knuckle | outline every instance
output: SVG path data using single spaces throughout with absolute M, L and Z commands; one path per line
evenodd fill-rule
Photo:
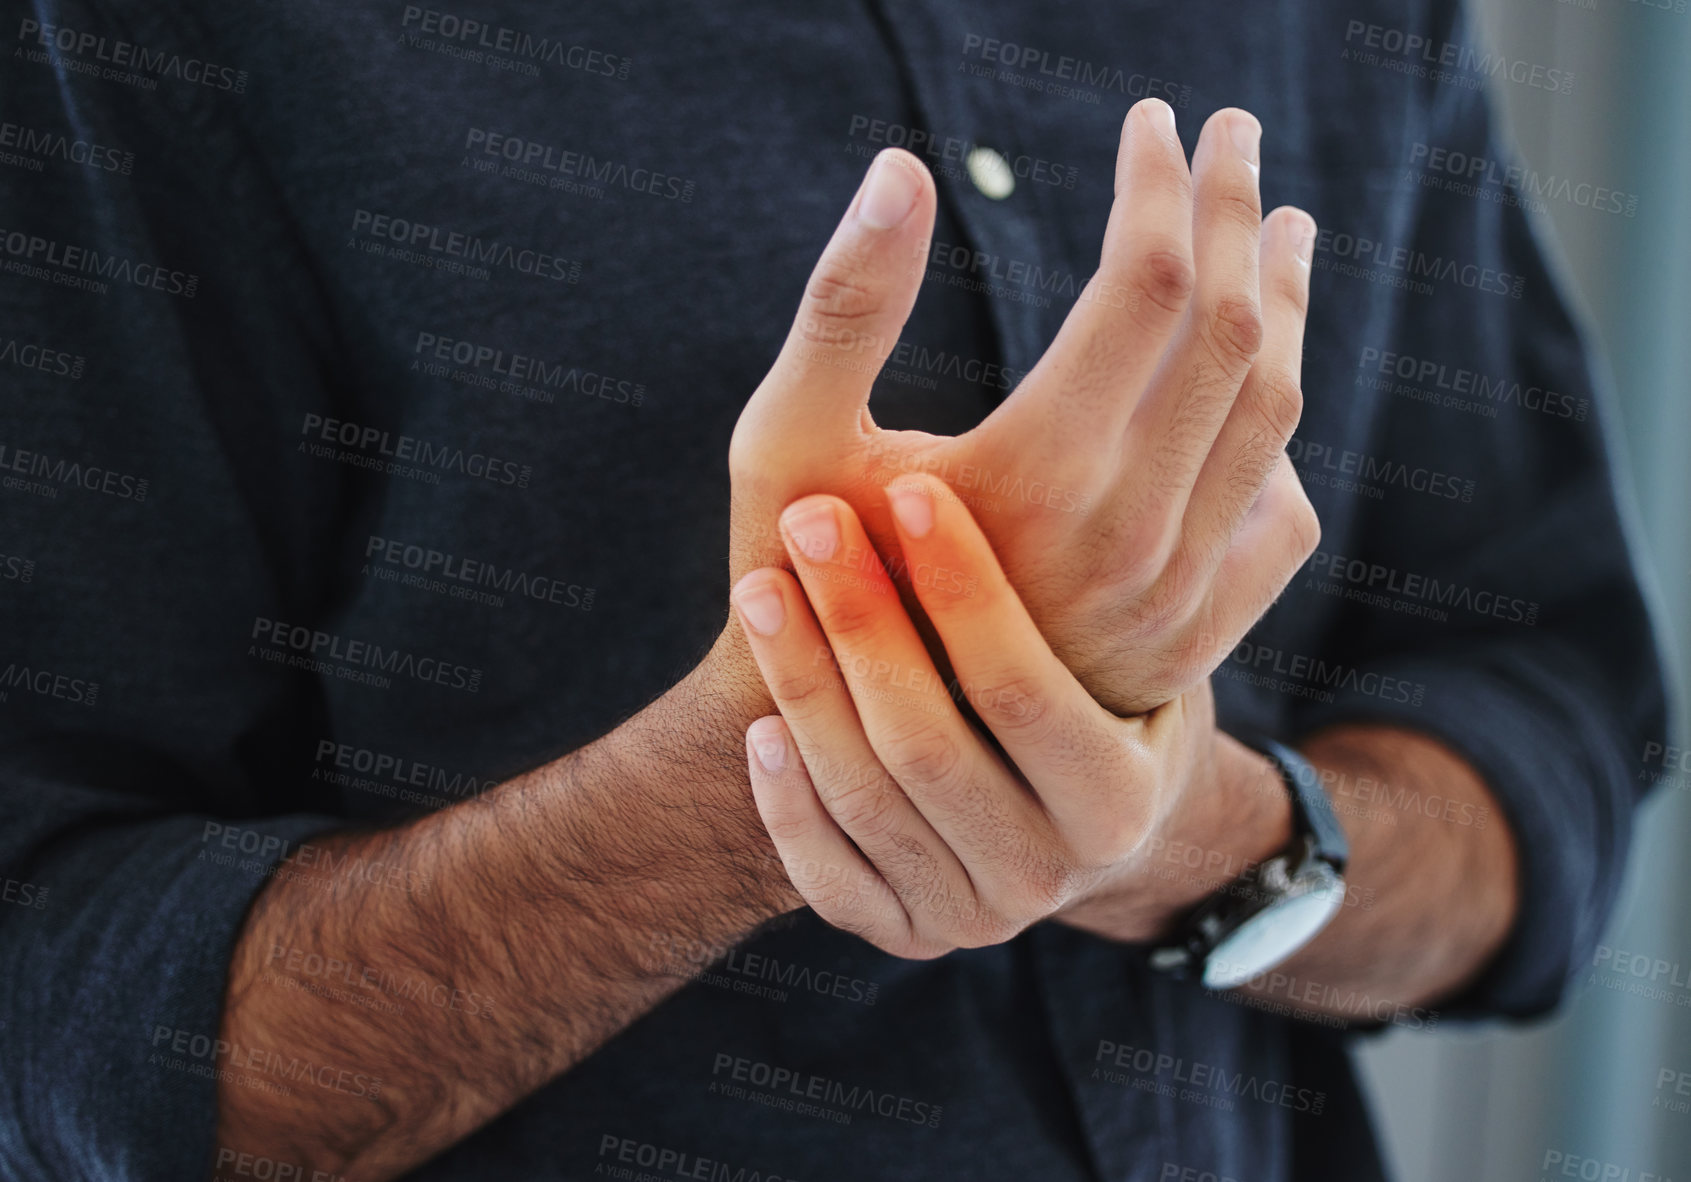
M 1085 584 L 1105 588 L 1125 602 L 1138 602 L 1159 584 L 1178 535 L 1155 513 L 1137 513 L 1122 520 L 1095 538 L 1090 545 L 1089 577 Z
M 1027 925 L 1016 921 L 996 908 L 982 905 L 973 909 L 970 915 L 959 920 L 953 937 L 960 948 L 980 948 L 1003 944 L 1018 935 Z
M 1195 267 L 1186 252 L 1160 245 L 1137 255 L 1129 265 L 1127 284 L 1138 306 L 1149 305 L 1164 312 L 1176 315 L 1184 311 L 1196 286 Z
M 1185 613 L 1183 601 L 1159 583 L 1141 594 L 1131 609 L 1129 631 L 1130 638 L 1141 644 L 1160 640 L 1176 629 Z
M 889 952 L 903 938 L 902 933 L 887 931 L 888 925 L 870 911 L 863 908 L 861 899 L 850 893 L 837 889 L 807 893 L 801 892 L 810 907 L 827 925 L 856 936 Z
M 1151 832 L 1154 820 L 1154 802 L 1148 793 L 1136 791 L 1130 793 L 1124 792 L 1120 800 L 1112 801 L 1109 809 L 1100 811 L 1086 830 L 1071 841 L 1070 854 L 1082 876 L 1096 875 L 1116 868 L 1139 848 Z M 1139 784 L 1150 782 L 1144 778 L 1128 782 Z
M 1260 311 L 1254 298 L 1236 293 L 1227 293 L 1217 297 L 1205 315 L 1206 335 L 1220 362 L 1230 370 L 1236 369 L 1240 363 L 1252 361 L 1262 347 L 1264 328 Z
M 899 728 L 900 732 L 890 736 L 885 760 L 888 770 L 899 783 L 941 787 L 954 784 L 963 768 L 963 752 L 956 739 L 943 728 L 924 720 L 907 723 Z
M 1260 234 L 1262 219 L 1260 196 L 1255 184 L 1247 184 L 1242 182 L 1221 185 L 1211 197 L 1222 218 L 1232 223 L 1233 227 L 1254 237 Z
M 1059 910 L 1076 895 L 1082 872 L 1070 859 L 1051 856 L 1034 860 L 1024 872 L 1018 885 L 1016 905 L 1005 910 L 1010 914 L 1024 917 L 1023 926 L 1045 919 Z
M 811 592 L 810 598 L 825 632 L 839 653 L 842 667 L 851 667 L 851 653 L 878 652 L 886 646 L 879 644 L 888 609 L 881 596 L 859 587 L 848 594 L 828 596 Z M 824 568 L 814 574 L 817 579 L 826 580 L 831 577 L 833 568 Z
M 868 273 L 861 260 L 849 253 L 830 253 L 819 264 L 807 283 L 799 317 L 801 334 L 808 343 L 831 346 L 841 344 L 841 334 L 861 329 L 879 314 L 885 303 L 882 292 L 868 280 Z
M 921 961 L 937 959 L 953 950 L 950 945 L 910 931 L 893 936 L 870 941 L 883 951 L 899 959 Z
M 1275 427 L 1264 425 L 1258 429 L 1230 461 L 1226 474 L 1227 486 L 1235 502 L 1222 512 L 1219 524 L 1230 536 L 1241 516 L 1255 506 L 1265 490 L 1282 453 L 1284 442 Z
M 830 698 L 841 690 L 831 667 L 822 666 L 804 670 L 787 666 L 764 670 L 764 677 L 772 697 L 789 723 L 802 722 L 814 717 L 825 708 Z
M 1278 273 L 1270 282 L 1270 290 L 1276 299 L 1295 310 L 1301 320 L 1307 318 L 1309 299 L 1309 294 L 1306 270 L 1299 274 Z
M 1075 853 L 1078 861 L 1090 871 L 1101 872 L 1117 866 L 1139 846 L 1149 831 L 1150 821 L 1143 806 L 1127 804 L 1100 818 L 1087 834 L 1077 841 Z
M 849 778 L 834 786 L 827 802 L 828 808 L 842 829 L 861 842 L 875 843 L 892 839 L 900 830 L 899 807 L 901 800 L 896 786 L 884 774 L 868 773 Z
M 1296 560 L 1295 567 L 1301 567 L 1319 546 L 1322 531 L 1319 517 L 1308 497 L 1300 489 L 1297 495 L 1289 498 L 1289 506 L 1286 512 L 1288 532 Z
M 1261 371 L 1254 384 L 1253 399 L 1266 426 L 1272 431 L 1282 446 L 1292 435 L 1301 420 L 1304 402 L 1301 386 L 1289 371 L 1277 366 Z
M 1205 555 L 1203 545 L 1193 543 L 1177 547 L 1165 565 L 1163 574 L 1157 585 L 1146 597 L 1152 617 L 1162 623 L 1165 634 L 1181 622 L 1207 585 L 1212 559 Z
M 799 809 L 777 807 L 764 810 L 763 819 L 768 833 L 777 846 L 792 846 L 810 834 L 812 830 L 811 818 Z
M 1218 667 L 1233 645 L 1228 639 L 1205 630 L 1188 630 L 1181 635 L 1169 650 L 1162 671 L 1163 681 L 1177 693 L 1182 693 L 1207 677 Z
M 1053 721 L 1050 705 L 1035 679 L 1029 676 L 1012 673 L 997 677 L 977 686 L 965 687 L 964 695 L 988 729 L 999 735 L 1012 733 L 1032 738 L 1049 730 Z

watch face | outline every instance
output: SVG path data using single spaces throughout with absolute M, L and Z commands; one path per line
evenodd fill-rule
M 1246 920 L 1218 942 L 1206 960 L 1202 979 L 1206 988 L 1217 990 L 1233 988 L 1281 963 L 1322 930 L 1342 905 L 1346 894 L 1343 880 L 1329 867 L 1320 863 L 1318 872 L 1299 885 L 1303 888 L 1281 898 Z

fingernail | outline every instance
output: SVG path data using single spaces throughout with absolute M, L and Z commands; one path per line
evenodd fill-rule
M 1147 99 L 1140 104 L 1146 116 L 1157 130 L 1172 139 L 1178 140 L 1175 115 L 1170 105 L 1159 99 Z
M 735 593 L 734 600 L 735 604 L 753 630 L 762 635 L 771 636 L 779 632 L 784 623 L 784 605 L 779 590 L 767 583 L 761 583 Z
M 797 551 L 812 562 L 825 563 L 834 555 L 839 543 L 839 528 L 833 504 L 823 499 L 795 513 L 790 510 L 782 519 L 784 527 Z
M 912 210 L 921 184 L 910 167 L 890 157 L 889 152 L 883 151 L 872 164 L 857 211 L 858 219 L 871 228 L 882 230 L 890 229 L 902 223 Z
M 1300 213 L 1288 228 L 1288 232 L 1293 236 L 1295 253 L 1299 262 L 1306 266 L 1311 262 L 1317 231 L 1316 222 L 1309 215 Z
M 1258 172 L 1259 150 L 1261 127 L 1257 120 L 1241 111 L 1229 116 L 1228 123 L 1230 137 L 1236 149 L 1247 163 L 1251 165 L 1254 175 Z
M 924 538 L 933 527 L 933 503 L 926 490 L 918 487 L 893 487 L 888 490 L 892 511 L 903 531 L 913 538 Z
M 787 746 L 778 726 L 772 719 L 759 719 L 748 728 L 748 738 L 759 762 L 766 772 L 777 773 L 783 769 L 786 763 Z

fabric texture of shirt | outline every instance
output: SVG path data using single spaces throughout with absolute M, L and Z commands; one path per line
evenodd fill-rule
M 1604 441 L 1611 404 L 1532 228 L 1506 188 L 1478 195 L 1444 185 L 1417 147 L 1502 159 L 1476 69 L 1402 49 L 1404 33 L 1461 51 L 1477 44 L 1451 5 L 1142 3 L 551 5 L 511 0 L 343 3 L 14 6 L 0 73 L 0 873 L 12 886 L 0 911 L 0 1177 L 23 1179 L 192 1179 L 210 1163 L 216 1090 L 200 1045 L 217 1032 L 229 955 L 246 909 L 282 856 L 327 830 L 390 823 L 554 758 L 607 732 L 695 664 L 725 618 L 729 432 L 789 326 L 807 275 L 876 150 L 909 145 L 935 171 L 941 207 L 922 298 L 871 405 L 882 425 L 955 432 L 978 422 L 1037 361 L 1097 263 L 1122 115 L 1140 97 L 1167 98 L 1189 150 L 1210 111 L 1242 105 L 1262 120 L 1264 206 L 1300 204 L 1321 223 L 1303 374 L 1307 410 L 1291 452 L 1324 526 L 1320 552 L 1214 677 L 1221 723 L 1295 738 L 1344 719 L 1394 723 L 1440 738 L 1484 774 L 1522 850 L 1522 914 L 1494 967 L 1437 1017 L 1544 1014 L 1589 957 L 1619 884 L 1645 739 L 1664 733 L 1661 675 Z M 1003 946 L 902 963 L 802 913 L 754 940 L 554 1082 L 412 1175 L 423 1180 L 628 1178 L 662 1151 L 674 1177 L 1156 1180 L 1170 1165 L 1260 1182 L 1380 1178 L 1381 1168 L 1342 1032 L 1149 973 L 1141 950 L 1046 924 Z M 970 183 L 965 160 L 980 145 L 1008 161 L 1016 185 L 996 201 Z M 1437 809 L 1352 790 L 1339 808 Z M 1435 1015 L 1386 1007 L 1380 1020 L 1426 1026 Z

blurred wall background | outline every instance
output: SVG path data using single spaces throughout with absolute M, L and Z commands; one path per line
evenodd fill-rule
M 1473 38 L 1520 59 L 1575 71 L 1572 93 L 1559 94 L 1506 83 L 1493 86 L 1493 99 L 1526 167 L 1638 197 L 1635 216 L 1580 207 L 1575 201 L 1546 198 L 1538 221 L 1560 248 L 1565 277 L 1606 355 L 1618 404 L 1617 439 L 1638 508 L 1644 552 L 1652 567 L 1679 686 L 1678 741 L 1689 736 L 1684 671 L 1691 663 L 1691 456 L 1691 5 L 1684 0 L 1470 0 Z M 1512 1182 L 1571 1177 L 1648 1182 L 1647 1176 L 1691 1182 L 1691 1112 L 1674 1111 L 1675 1087 L 1657 1085 L 1661 1070 L 1691 1072 L 1691 773 L 1671 769 L 1639 817 L 1626 892 L 1583 990 L 1550 1024 L 1509 1028 L 1453 1027 L 1430 1034 L 1397 1032 L 1370 1040 L 1359 1055 L 1399 1182 Z

